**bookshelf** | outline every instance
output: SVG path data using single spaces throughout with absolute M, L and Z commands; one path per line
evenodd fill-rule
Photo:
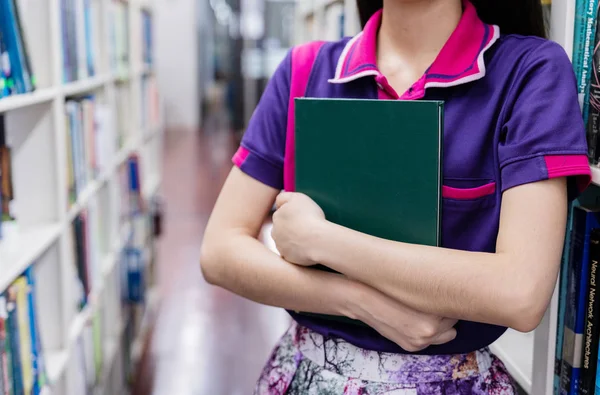
M 40 360 L 44 362 L 46 382 L 39 393 L 65 395 L 126 393 L 140 355 L 139 351 L 158 300 L 154 286 L 152 209 L 161 183 L 161 156 L 163 140 L 162 107 L 156 86 L 152 57 L 153 0 L 0 0 L 0 7 L 12 2 L 18 6 L 22 38 L 26 43 L 29 62 L 36 79 L 34 91 L 0 97 L 0 113 L 10 157 L 13 198 L 9 205 L 14 221 L 0 221 L 0 304 L 24 272 L 33 275 L 34 307 L 26 306 L 37 325 L 36 341 L 40 343 Z M 74 226 L 82 217 L 85 221 L 82 247 Z M 83 261 L 88 290 L 82 293 L 79 267 Z M 144 276 L 132 283 L 132 275 Z M 132 284 L 142 287 L 136 294 Z
M 529 333 L 521 333 L 510 329 L 491 346 L 492 351 L 501 358 L 519 385 L 526 393 L 537 395 L 553 394 L 555 350 L 556 346 L 558 307 L 558 283 L 551 302 L 541 323 L 536 330 Z M 335 40 L 340 38 L 338 26 L 334 23 L 336 14 L 343 13 L 344 36 L 352 36 L 360 31 L 355 0 L 312 0 L 299 2 L 296 13 L 296 44 L 316 39 Z M 544 5 L 551 6 L 550 17 L 550 38 L 562 45 L 569 56 L 573 54 L 573 47 L 575 11 L 575 1 L 563 0 L 541 0 Z M 591 164 L 593 185 L 600 186 L 600 166 Z M 267 237 L 266 243 L 270 248 L 275 249 L 272 240 Z M 267 228 L 266 235 L 271 232 Z

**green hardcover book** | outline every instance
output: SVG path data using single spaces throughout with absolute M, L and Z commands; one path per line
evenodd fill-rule
M 440 246 L 443 127 L 443 101 L 415 101 L 297 98 L 295 102 L 295 174 L 296 191 L 309 195 L 323 210 L 329 221 L 364 233 L 389 240 L 432 246 Z M 345 317 L 317 315 L 321 317 L 365 325 Z M 331 270 L 319 264 L 318 269 Z

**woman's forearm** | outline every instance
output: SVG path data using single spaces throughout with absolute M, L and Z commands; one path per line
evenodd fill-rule
M 290 264 L 268 249 L 259 241 L 248 235 L 238 234 L 221 238 L 218 242 L 206 242 L 201 259 L 201 266 L 205 279 L 212 284 L 220 286 L 234 293 L 259 303 L 284 308 L 289 310 L 338 315 L 348 315 L 348 301 L 353 287 L 350 280 L 340 275 L 302 267 Z
M 545 308 L 539 303 L 553 290 L 544 285 L 538 288 L 539 295 L 532 295 L 531 278 L 522 277 L 522 270 L 515 270 L 516 265 L 523 264 L 512 260 L 507 255 L 471 252 L 393 242 L 373 237 L 330 223 L 324 223 L 322 229 L 314 234 L 315 261 L 373 287 L 417 310 L 441 316 L 513 327 L 525 331 L 535 329 Z M 556 271 L 549 266 L 546 276 L 556 278 Z

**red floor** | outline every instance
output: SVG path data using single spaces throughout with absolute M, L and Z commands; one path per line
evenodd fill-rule
M 164 176 L 161 189 L 165 202 L 164 232 L 158 244 L 158 277 L 162 297 L 158 317 L 138 377 L 135 393 L 162 395 L 235 395 L 250 394 L 256 379 L 271 349 L 289 322 L 286 313 L 281 310 L 255 304 L 223 290 L 208 285 L 202 278 L 199 266 L 200 245 L 207 220 L 220 188 L 231 166 L 230 158 L 235 149 L 234 144 L 226 131 L 209 130 L 204 137 L 197 133 L 173 131 L 167 134 L 165 145 Z

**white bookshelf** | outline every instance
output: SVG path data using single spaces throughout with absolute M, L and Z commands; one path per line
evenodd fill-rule
M 152 13 L 153 0 L 119 0 L 128 11 L 128 33 L 129 63 L 126 69 L 117 71 L 110 62 L 113 49 L 110 20 L 114 0 L 93 0 L 95 32 L 95 76 L 64 84 L 60 0 L 19 0 L 26 4 L 21 14 L 29 46 L 32 67 L 37 77 L 37 88 L 34 92 L 0 99 L 0 111 L 5 117 L 8 144 L 12 150 L 12 175 L 15 194 L 14 212 L 17 219 L 16 223 L 2 223 L 2 237 L 0 241 L 0 294 L 28 268 L 33 267 L 36 280 L 36 302 L 42 352 L 49 381 L 47 391 L 57 395 L 79 395 L 80 366 L 76 355 L 77 342 L 94 315 L 100 314 L 102 327 L 102 369 L 92 391 L 96 394 L 120 394 L 126 391 L 123 361 L 119 355 L 123 349 L 122 336 L 126 326 L 121 302 L 120 253 L 135 226 L 121 217 L 121 194 L 120 169 L 132 153 L 140 157 L 141 188 L 144 199 L 150 199 L 158 190 L 162 181 L 161 160 L 163 129 L 161 110 L 156 120 L 142 122 L 142 80 L 153 76 L 153 71 L 142 59 L 141 11 Z M 112 157 L 78 195 L 75 203 L 69 207 L 68 196 L 65 106 L 66 99 L 91 94 L 110 111 L 117 127 L 118 106 L 125 103 L 129 109 L 125 129 L 126 140 L 121 147 L 115 147 Z M 102 218 L 103 226 L 98 228 L 104 245 L 98 248 L 98 272 L 94 275 L 87 306 L 80 312 L 74 302 L 75 291 L 73 278 L 76 274 L 73 250 L 70 239 L 73 218 L 93 204 Z M 147 291 L 146 309 L 151 310 L 158 298 L 154 289 Z M 135 343 L 140 345 L 145 331 L 138 329 Z M 146 261 L 150 259 L 151 249 L 147 249 Z
M 492 351 L 502 359 L 510 373 L 526 393 L 537 395 L 549 395 L 553 393 L 555 347 L 558 301 L 556 289 L 549 307 L 542 322 L 535 331 L 528 333 L 521 333 L 513 330 L 509 330 L 491 346 Z M 302 43 L 310 40 L 321 39 L 330 39 L 325 23 L 327 11 L 337 3 L 344 4 L 346 30 L 345 35 L 350 36 L 359 32 L 360 28 L 355 0 L 311 0 L 299 2 L 296 17 L 296 43 Z M 575 5 L 574 1 L 564 0 L 553 0 L 552 5 L 550 38 L 562 45 L 569 56 L 572 54 Z M 591 166 L 593 184 L 600 186 L 600 166 Z M 273 243 L 268 239 L 267 244 L 274 249 Z

